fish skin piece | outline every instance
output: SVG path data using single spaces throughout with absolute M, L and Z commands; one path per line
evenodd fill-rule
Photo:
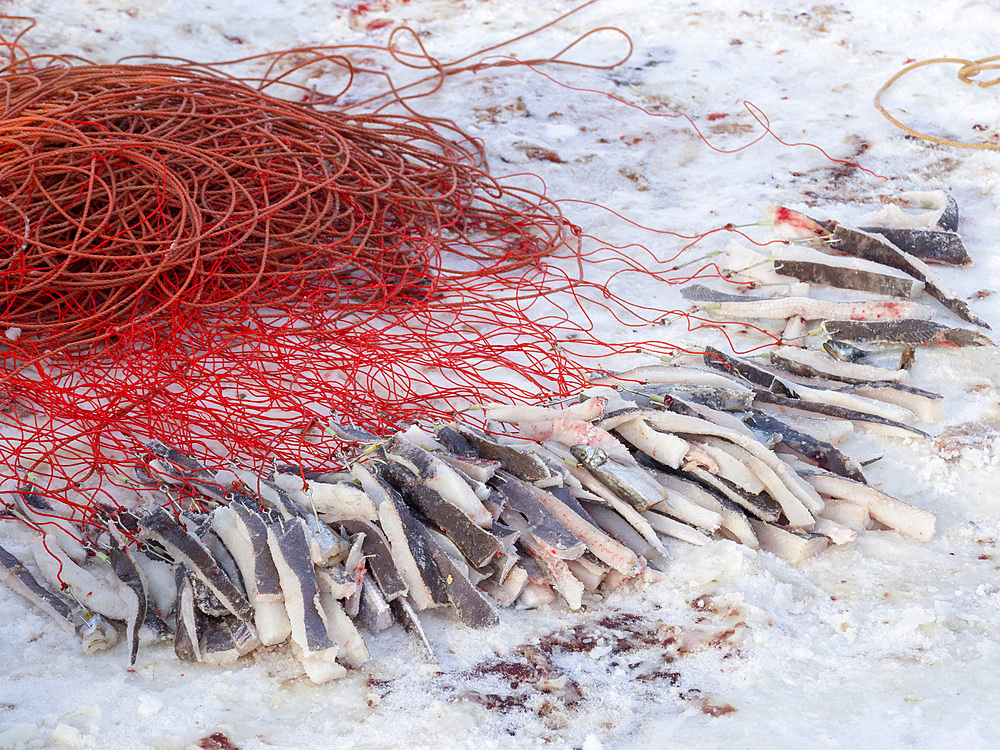
M 392 613 L 396 620 L 401 623 L 415 645 L 418 656 L 421 660 L 433 665 L 437 665 L 437 659 L 430 642 L 425 633 L 416 611 L 404 597 L 389 602 Z
M 182 561 L 191 569 L 192 573 L 208 586 L 227 610 L 237 617 L 244 620 L 250 617 L 253 610 L 247 598 L 235 586 L 222 571 L 209 551 L 196 536 L 187 531 L 163 508 L 159 508 L 141 521 L 139 537 L 144 540 L 152 539 L 164 546 L 175 559 Z
M 401 550 L 412 560 L 417 577 L 416 582 L 404 575 L 418 611 L 428 607 L 446 605 L 449 601 L 443 577 L 433 558 L 430 537 L 424 526 L 413 513 L 399 494 L 394 489 L 390 496 L 390 502 L 379 507 L 381 524 L 388 537 L 390 531 L 386 528 L 387 516 L 391 511 L 390 523 L 396 526 L 403 537 L 398 542 L 390 538 L 394 560 L 397 560 L 396 553 L 397 544 L 405 545 L 405 550 Z M 414 589 L 423 593 L 419 600 L 414 595 Z M 382 513 L 385 505 L 386 512 Z
M 891 370 L 874 366 L 840 361 L 823 352 L 795 347 L 780 346 L 769 350 L 771 366 L 794 374 L 828 379 L 851 384 L 858 384 L 879 381 L 887 381 L 905 383 L 909 383 L 909 373 L 902 369 Z
M 858 228 L 862 231 L 880 236 L 903 251 L 924 261 L 958 267 L 966 267 L 972 264 L 972 259 L 969 255 L 959 235 L 954 231 L 948 231 L 925 229 L 863 226 Z
M 500 542 L 488 531 L 473 523 L 470 518 L 417 476 L 400 464 L 389 464 L 384 466 L 383 477 L 397 488 L 408 505 L 416 509 L 446 535 L 477 568 L 485 565 L 500 549 Z
M 971 346 L 995 346 L 994 342 L 978 331 L 970 329 L 950 328 L 942 324 L 926 321 L 909 320 L 889 321 L 868 321 L 824 320 L 821 326 L 826 333 L 853 341 L 934 345 Z
M 73 623 L 74 617 L 72 609 L 67 601 L 50 591 L 40 584 L 18 558 L 0 545 L 0 579 L 13 591 L 34 604 L 49 615 L 63 630 L 70 634 L 76 634 L 76 629 Z
M 924 283 L 926 292 L 937 299 L 943 305 L 960 317 L 983 328 L 990 329 L 989 325 L 972 313 L 968 305 L 945 286 L 939 276 L 919 259 L 905 252 L 881 236 L 837 224 L 832 236 L 837 250 L 852 255 L 865 258 L 897 268 L 911 275 Z
M 87 553 L 80 541 L 82 534 L 73 524 L 71 520 L 61 515 L 43 495 L 36 493 L 32 485 L 25 482 L 14 495 L 16 505 L 27 518 L 38 527 L 42 533 L 50 535 L 69 558 L 78 565 L 84 564 L 87 558 Z
M 398 506 L 392 502 L 384 502 L 379 505 L 380 524 L 389 542 L 394 564 L 407 584 L 409 596 L 419 611 L 436 605 L 432 592 L 424 580 L 424 575 L 416 561 L 409 544 L 401 515 L 406 514 L 408 518 L 407 523 L 417 523 L 400 497 Z
M 335 437 L 347 443 L 372 443 L 380 441 L 382 438 L 375 434 L 361 428 L 355 426 L 342 424 L 331 420 L 327 426 L 327 430 Z
M 784 260 L 774 260 L 775 271 L 782 275 L 792 277 L 800 281 L 816 285 L 867 292 L 902 298 L 914 298 L 919 296 L 924 287 L 922 282 L 912 278 L 904 279 L 895 276 L 856 269 L 840 268 L 836 266 L 806 261 Z
M 662 384 L 652 384 L 639 387 L 636 392 L 643 394 L 652 394 L 662 398 L 669 397 L 682 400 L 688 403 L 703 405 L 718 411 L 738 412 L 747 410 L 752 399 L 752 390 L 731 381 L 726 387 L 704 385 Z
M 570 447 L 571 454 L 591 472 L 596 478 L 607 486 L 617 495 L 627 502 L 638 512 L 646 511 L 652 506 L 669 500 L 668 493 L 656 481 L 637 465 L 627 465 L 617 462 L 602 451 L 587 445 L 575 445 Z
M 143 575 L 129 548 L 120 546 L 115 541 L 110 556 L 111 567 L 115 575 L 122 583 L 130 588 L 135 596 L 135 605 L 134 616 L 127 621 L 127 636 L 130 646 L 130 665 L 135 665 L 139 644 L 139 628 L 146 620 L 148 605 Z
M 503 471 L 499 471 L 491 483 L 506 501 L 506 507 L 524 516 L 533 535 L 546 544 L 559 556 L 565 559 L 575 559 L 582 555 L 586 548 L 583 542 L 562 524 L 549 510 L 541 499 L 539 490 L 529 483 L 522 481 Z
M 227 666 L 234 664 L 240 657 L 250 653 L 261 644 L 253 629 L 249 624 L 231 616 L 215 618 L 204 618 L 200 635 L 199 647 L 204 662 Z
M 362 584 L 359 613 L 360 619 L 370 633 L 377 634 L 391 627 L 395 623 L 389 604 L 382 595 L 377 585 L 366 577 Z
M 451 425 L 443 424 L 438 427 L 435 432 L 437 439 L 443 446 L 449 452 L 456 456 L 464 458 L 475 459 L 480 457 L 476 448 L 470 440 Z
M 831 444 L 796 430 L 775 417 L 758 410 L 747 415 L 744 420 L 749 427 L 759 434 L 778 434 L 780 442 L 796 452 L 817 463 L 820 467 L 862 483 L 868 484 L 859 465 L 852 459 Z
M 641 389 L 648 386 L 663 385 L 676 385 L 717 387 L 743 391 L 747 390 L 746 384 L 733 380 L 731 375 L 725 376 L 697 367 L 661 364 L 642 366 L 616 373 L 602 372 L 589 379 L 592 386 L 615 386 L 621 389 L 630 388 L 635 384 Z M 620 396 L 625 394 L 618 392 Z
M 470 486 L 446 463 L 427 451 L 416 446 L 395 434 L 383 446 L 387 456 L 396 463 L 401 463 L 419 476 L 430 487 L 440 493 L 443 498 L 457 507 L 479 526 L 486 528 L 492 523 L 492 516 Z
M 341 522 L 344 530 L 350 537 L 359 532 L 365 534 L 362 547 L 366 560 L 366 564 L 381 592 L 387 602 L 408 593 L 408 587 L 394 565 L 388 540 L 376 525 L 359 520 Z
M 450 602 L 454 606 L 460 620 L 469 627 L 479 629 L 490 627 L 499 624 L 499 616 L 487 597 L 474 585 L 437 543 L 431 538 L 431 550 L 435 561 L 444 578 Z
M 724 495 L 731 501 L 740 506 L 743 510 L 764 521 L 777 522 L 781 514 L 781 509 L 774 504 L 766 501 L 772 499 L 765 494 L 753 495 L 743 490 L 727 480 L 698 467 L 691 467 L 683 472 L 707 487 L 715 490 Z
M 880 300 L 850 301 L 840 302 L 801 296 L 772 297 L 768 298 L 733 295 L 714 291 L 703 285 L 693 285 L 682 289 L 681 295 L 686 299 L 698 303 L 706 303 L 702 307 L 720 316 L 728 318 L 735 317 L 740 319 L 753 318 L 785 320 L 797 314 L 807 320 L 842 318 L 853 320 L 918 319 L 924 320 L 933 317 L 933 308 L 913 301 L 896 299 L 884 301 Z M 929 288 L 925 281 L 925 290 Z
M 704 365 L 730 374 L 734 374 L 757 387 L 788 398 L 799 398 L 794 388 L 790 384 L 763 368 L 745 359 L 732 355 L 727 354 L 713 347 L 708 346 L 703 356 Z
M 843 407 L 828 404 L 812 402 L 801 399 L 789 399 L 761 390 L 755 398 L 754 408 L 758 408 L 763 404 L 772 404 L 776 406 L 821 414 L 862 424 L 885 425 L 892 428 L 923 437 L 929 437 L 928 433 L 915 427 L 873 414 Z
M 177 597 L 175 605 L 176 621 L 174 637 L 174 648 L 175 654 L 181 661 L 194 662 L 201 662 L 200 640 L 198 636 L 197 614 L 194 602 L 194 597 L 190 582 L 189 572 L 184 564 L 177 564 L 175 568 L 175 580 L 177 592 Z
M 551 472 L 542 460 L 531 452 L 512 446 L 500 443 L 477 430 L 471 428 L 467 426 L 455 425 L 453 429 L 473 446 L 479 457 L 484 459 L 498 461 L 504 470 L 525 481 L 533 482 L 542 481 L 550 478 Z
M 306 656 L 323 655 L 324 659 L 330 660 L 336 656 L 337 645 L 329 639 L 325 622 L 321 614 L 318 599 L 319 589 L 312 558 L 310 554 L 306 526 L 300 521 L 292 520 L 284 529 L 279 522 L 268 527 L 268 541 L 285 597 L 285 605 L 292 628 L 292 639 L 303 651 Z

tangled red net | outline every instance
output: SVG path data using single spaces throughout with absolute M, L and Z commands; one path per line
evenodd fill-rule
M 177 446 L 211 467 L 236 459 L 259 469 L 273 461 L 315 469 L 338 465 L 341 444 L 327 427 L 332 419 L 382 433 L 418 419 L 448 417 L 457 406 L 490 399 L 533 401 L 577 392 L 596 358 L 637 346 L 599 341 L 582 303 L 645 323 L 665 313 L 626 305 L 603 284 L 583 279 L 582 264 L 612 259 L 622 272 L 637 271 L 670 284 L 669 267 L 634 248 L 581 252 L 581 233 L 545 195 L 490 176 L 482 147 L 451 121 L 417 115 L 393 86 L 387 100 L 404 114 L 385 114 L 385 101 L 366 114 L 335 106 L 358 73 L 340 48 L 296 50 L 263 57 L 269 68 L 261 77 L 237 78 L 219 66 L 180 61 L 100 65 L 77 59 L 28 55 L 17 38 L 6 44 L 11 62 L 0 70 L 0 327 L 4 367 L 0 374 L 0 451 L 4 457 L 0 483 L 31 481 L 77 507 L 77 521 L 100 526 L 94 501 L 112 502 L 146 440 L 157 439 Z M 339 95 L 322 96 L 291 81 L 311 65 L 332 63 L 345 71 L 349 84 Z M 462 59 L 448 69 L 433 63 L 433 79 L 469 69 Z M 307 99 L 296 102 L 269 92 L 273 90 Z M 668 352 L 669 343 L 644 342 Z

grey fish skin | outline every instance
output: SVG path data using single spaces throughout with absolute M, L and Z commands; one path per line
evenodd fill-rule
M 292 589 L 298 589 L 296 594 L 302 598 L 303 631 L 306 641 L 305 646 L 314 653 L 337 647 L 330 639 L 316 601 L 319 589 L 314 566 L 309 549 L 309 541 L 305 524 L 300 520 L 292 520 L 284 530 L 280 523 L 271 525 L 269 529 L 269 545 L 277 566 L 282 587 L 287 603 Z M 278 558 L 291 574 L 292 580 L 287 580 L 288 576 L 283 574 L 282 566 L 277 565 Z
M 256 597 L 273 600 L 282 597 L 278 574 L 270 552 L 267 539 L 267 524 L 258 513 L 240 504 L 234 504 L 230 506 L 247 531 L 250 538 L 254 556 L 254 569 L 255 579 L 252 583 L 256 588 Z
M 441 425 L 436 431 L 437 440 L 449 451 L 454 455 L 466 458 L 478 458 L 479 454 L 472 442 L 453 427 L 446 425 Z
M 386 600 L 390 601 L 400 596 L 405 596 L 408 592 L 408 587 L 393 564 L 388 542 L 380 529 L 373 524 L 359 520 L 347 520 L 340 523 L 344 531 L 351 536 L 358 533 L 364 533 L 362 545 L 367 567 Z
M 709 385 L 657 384 L 648 384 L 631 389 L 643 395 L 652 395 L 662 398 L 667 396 L 702 405 L 718 411 L 738 412 L 747 410 L 752 402 L 752 394 Z
M 753 295 L 731 294 L 714 290 L 702 284 L 694 284 L 686 286 L 681 289 L 681 295 L 686 300 L 696 302 L 734 302 L 763 301 L 771 298 Z
M 970 329 L 950 328 L 942 324 L 925 321 L 910 320 L 888 321 L 853 321 L 827 320 L 822 323 L 823 330 L 830 334 L 853 341 L 935 345 L 972 346 L 995 346 L 994 342 L 980 332 Z
M 465 426 L 456 425 L 454 429 L 473 446 L 480 458 L 499 462 L 504 470 L 524 481 L 534 482 L 546 480 L 551 477 L 551 472 L 542 460 L 534 454 L 517 448 L 499 443 L 491 439 L 483 433 Z
M 192 534 L 188 533 L 164 508 L 160 508 L 140 522 L 140 538 L 145 539 L 151 538 L 163 545 L 175 560 L 182 561 L 191 568 L 192 572 L 210 588 L 226 609 L 241 620 L 246 620 L 252 617 L 253 609 L 246 597 L 240 592 L 220 568 L 208 549 Z
M 774 369 L 809 378 L 820 378 L 850 384 L 861 384 L 869 382 L 870 378 L 860 378 L 840 372 L 832 368 L 827 370 L 786 357 L 780 352 L 773 349 L 770 353 L 769 363 Z M 890 369 L 902 369 L 898 367 Z
M 781 509 L 773 499 L 766 495 L 757 496 L 745 491 L 726 480 L 700 468 L 689 470 L 675 470 L 644 454 L 637 455 L 641 464 L 652 470 L 675 477 L 703 488 L 730 509 L 736 509 L 745 514 L 749 513 L 765 520 L 775 521 L 780 517 Z
M 682 473 L 688 475 L 702 485 L 713 489 L 727 497 L 744 511 L 764 521 L 777 522 L 781 516 L 781 509 L 771 497 L 765 494 L 755 495 L 747 492 L 725 479 L 700 468 L 693 468 Z
M 762 433 L 779 436 L 779 441 L 798 453 L 816 462 L 820 467 L 863 483 L 868 484 L 857 463 L 831 444 L 797 431 L 770 415 L 758 411 L 745 416 L 744 421 L 758 436 Z
M 467 577 L 441 548 L 435 540 L 431 539 L 431 551 L 435 562 L 444 577 L 449 600 L 454 607 L 459 618 L 466 626 L 478 629 L 490 627 L 499 624 L 499 617 L 486 595 L 471 583 Z
M 203 660 L 224 665 L 233 663 L 240 657 L 249 653 L 259 646 L 260 642 L 252 628 L 247 623 L 230 616 L 204 619 L 199 645 Z
M 727 354 L 709 346 L 703 356 L 704 363 L 714 369 L 730 374 L 734 373 L 745 380 L 776 395 L 794 399 L 799 398 L 793 388 L 775 375 L 741 358 Z
M 398 491 L 381 477 L 381 467 L 376 465 L 375 479 L 386 494 L 385 502 L 389 502 L 399 517 L 407 547 L 417 567 L 421 579 L 426 587 L 434 605 L 447 604 L 449 600 L 443 577 L 433 558 L 431 550 L 431 539 L 423 524 L 419 521 Z
M 51 592 L 40 584 L 17 557 L 0 545 L 0 579 L 13 591 L 34 604 L 51 616 L 66 633 L 75 634 L 76 629 L 73 623 L 74 617 L 72 608 L 63 598 Z
M 377 634 L 392 626 L 394 619 L 390 605 L 384 598 L 377 585 L 373 583 L 366 577 L 362 584 L 359 606 L 359 617 L 370 633 Z
M 607 456 L 602 450 L 583 445 L 570 446 L 570 453 L 597 478 L 617 495 L 627 502 L 639 513 L 666 499 L 666 492 L 656 481 L 637 466 L 633 467 L 622 464 Z
M 330 421 L 327 426 L 328 430 L 337 438 L 348 443 L 372 443 L 380 441 L 382 438 L 368 431 L 358 427 Z
M 958 316 L 983 328 L 990 329 L 989 325 L 973 314 L 970 308 L 964 301 L 950 296 L 937 286 L 918 265 L 920 261 L 913 262 L 913 257 L 881 237 L 845 227 L 838 224 L 832 233 L 838 251 L 891 266 L 904 272 L 925 283 L 925 290 Z
M 115 543 L 110 555 L 111 566 L 115 576 L 135 593 L 138 603 L 135 614 L 135 618 L 127 623 L 128 634 L 130 645 L 130 665 L 135 665 L 139 644 L 138 636 L 140 627 L 147 620 L 148 601 L 142 574 L 131 553 L 127 547 L 122 547 Z
M 500 550 L 500 542 L 492 534 L 476 525 L 459 509 L 444 499 L 438 492 L 422 483 L 421 479 L 401 465 L 392 463 L 384 468 L 384 477 L 398 489 L 406 502 L 415 508 L 444 533 L 470 561 L 475 568 L 484 565 Z
M 924 261 L 959 267 L 966 267 L 972 264 L 972 259 L 968 254 L 960 236 L 953 231 L 942 231 L 919 229 L 908 229 L 881 227 L 859 227 L 863 231 L 881 236 L 904 251 Z
M 905 279 L 863 270 L 842 268 L 806 261 L 779 260 L 774 260 L 774 269 L 779 274 L 792 277 L 800 281 L 834 288 L 855 290 L 895 297 L 908 298 L 918 295 L 918 282 L 914 279 Z
M 499 492 L 506 502 L 506 507 L 519 513 L 526 518 L 529 529 L 536 538 L 544 542 L 558 552 L 574 554 L 579 550 L 583 543 L 557 520 L 540 501 L 535 493 L 537 489 L 531 484 L 523 481 L 501 470 L 491 481 L 491 485 Z
M 760 390 L 755 397 L 755 407 L 762 403 L 769 404 L 822 414 L 845 420 L 867 422 L 899 428 L 923 437 L 930 437 L 927 433 L 915 427 L 871 414 L 843 407 L 785 398 L 766 391 Z
M 189 662 L 201 662 L 201 657 L 197 627 L 197 615 L 188 572 L 184 564 L 177 564 L 174 571 L 177 594 L 174 608 L 176 617 L 176 624 L 174 634 L 174 652 L 178 659 Z

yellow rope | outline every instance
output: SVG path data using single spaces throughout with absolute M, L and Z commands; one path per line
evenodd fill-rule
M 971 143 L 942 138 L 916 131 L 889 114 L 881 103 L 881 97 L 899 78 L 917 68 L 928 65 L 949 63 L 962 65 L 957 75 L 960 80 L 967 84 L 978 84 L 981 88 L 1000 84 L 1000 77 L 986 81 L 972 81 L 973 77 L 984 71 L 1000 70 L 1000 55 L 973 61 L 955 58 L 935 58 L 911 64 L 898 72 L 883 85 L 874 98 L 874 103 L 879 112 L 900 129 L 929 142 L 964 148 L 1000 150 L 1000 144 L 995 143 L 977 142 Z

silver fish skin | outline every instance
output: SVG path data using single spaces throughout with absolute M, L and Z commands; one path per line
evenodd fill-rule
M 626 465 L 611 458 L 602 450 L 581 444 L 570 447 L 570 453 L 600 481 L 639 512 L 643 512 L 652 506 L 667 499 L 666 491 L 651 477 L 640 468 Z

